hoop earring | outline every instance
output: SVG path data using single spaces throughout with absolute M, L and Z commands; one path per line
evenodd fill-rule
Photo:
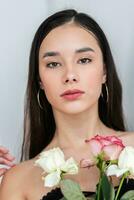
M 105 86 L 106 96 L 106 103 L 108 103 L 109 99 L 109 93 L 108 88 L 106 83 L 102 84 Z M 101 93 L 102 98 L 104 99 L 103 90 Z
M 40 101 L 40 89 L 41 91 L 40 87 L 37 94 L 37 98 L 38 104 L 40 108 L 40 109 L 44 110 L 44 109 L 41 104 Z

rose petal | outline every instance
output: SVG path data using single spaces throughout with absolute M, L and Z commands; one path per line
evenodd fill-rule
M 53 150 L 53 158 L 56 168 L 61 166 L 61 165 L 65 163 L 64 155 L 62 151 L 58 148 L 56 148 L 54 152 Z
M 129 169 L 129 170 L 132 176 L 133 174 L 134 176 L 134 148 L 130 146 L 126 146 L 122 151 L 120 154 L 118 164 L 120 168 L 125 168 Z
M 105 138 L 115 144 L 117 144 L 123 147 L 124 147 L 124 146 L 121 139 L 116 136 L 108 136 Z
M 69 174 L 77 174 L 78 172 L 78 167 L 76 162 L 72 157 L 68 159 L 60 168 L 61 170 Z
M 95 165 L 95 161 L 94 161 L 90 159 L 82 159 L 80 162 L 80 166 L 81 168 L 85 168 L 90 167 Z
M 114 160 L 118 159 L 119 156 L 123 148 L 120 146 L 115 144 L 111 144 L 113 145 L 105 146 L 103 147 L 103 151 L 105 155 L 105 159 L 108 160 Z
M 87 143 L 89 144 L 89 148 L 90 148 L 93 155 L 96 156 L 101 152 L 101 150 L 102 146 L 98 140 L 92 139 Z
M 106 139 L 107 138 L 102 138 L 100 141 L 102 145 L 102 147 L 106 145 L 106 146 L 111 145 L 111 141 Z
M 42 152 L 40 155 L 39 160 L 38 158 L 35 162 L 36 165 L 40 166 L 44 170 L 49 173 L 54 171 L 58 168 L 65 163 L 64 156 L 63 152 L 59 149 L 61 148 L 54 148 L 52 149 L 51 149 L 47 151 Z
M 61 174 L 60 171 L 57 170 L 56 172 L 53 172 L 47 175 L 46 177 L 45 175 L 44 181 L 45 179 L 44 183 L 44 186 L 48 187 L 52 187 L 58 184 L 59 184 L 59 183 L 61 179 L 60 174 Z
M 44 171 L 49 173 L 57 169 L 56 168 L 56 167 L 52 157 L 51 156 L 49 157 L 39 158 L 39 159 L 35 161 L 35 164 L 43 169 Z
M 111 176 L 114 175 L 118 177 L 123 175 L 124 173 L 128 171 L 128 169 L 121 169 L 116 165 L 111 165 L 111 167 L 110 165 L 106 171 L 107 176 Z

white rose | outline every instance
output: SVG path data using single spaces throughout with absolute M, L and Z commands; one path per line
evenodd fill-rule
M 116 175 L 117 177 L 121 176 L 126 172 L 128 171 L 130 174 L 131 178 L 134 177 L 134 148 L 130 146 L 126 146 L 121 152 L 119 156 L 118 163 L 118 165 L 113 165 L 109 166 L 106 172 L 107 175 L 109 176 Z
M 35 161 L 35 165 L 39 166 L 40 167 L 46 172 L 49 174 L 43 178 L 44 180 L 44 185 L 48 187 L 52 187 L 56 185 L 60 182 L 62 174 L 68 173 L 69 174 L 74 174 L 78 173 L 78 168 L 77 164 L 73 158 L 70 158 L 66 161 L 65 162 L 64 154 L 61 150 L 61 149 L 57 147 L 58 148 L 54 148 L 47 151 L 42 152 L 39 157 L 40 158 Z
M 49 173 L 56 170 L 58 168 L 65 163 L 64 155 L 62 151 L 61 152 L 60 148 L 56 147 L 58 148 L 55 148 L 45 151 L 40 154 L 39 159 L 35 161 L 36 165 L 40 166 L 45 172 Z
M 70 158 L 61 166 L 61 170 L 68 173 L 69 174 L 74 174 L 78 173 L 78 168 L 77 164 L 73 158 L 72 157 Z

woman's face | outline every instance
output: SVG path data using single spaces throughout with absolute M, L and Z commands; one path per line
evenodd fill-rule
M 57 110 L 61 112 L 68 113 L 72 114 L 81 112 L 91 108 L 95 105 L 98 106 L 98 101 L 101 91 L 102 84 L 106 81 L 106 77 L 102 55 L 100 48 L 94 36 L 90 33 L 84 29 L 74 24 L 66 24 L 52 30 L 48 34 L 44 39 L 41 45 L 39 53 L 39 72 L 41 83 L 41 87 L 44 91 L 49 102 L 52 106 L 52 108 Z M 61 94 L 68 90 L 74 90 L 74 88 L 85 92 L 79 96 L 63 96 L 61 98 Z

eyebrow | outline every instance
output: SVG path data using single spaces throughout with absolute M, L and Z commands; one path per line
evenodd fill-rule
M 50 51 L 52 52 L 48 52 L 44 53 L 43 58 L 55 56 L 59 56 L 61 54 L 58 52 Z M 85 48 L 78 49 L 74 52 L 76 53 L 80 53 L 89 51 L 94 52 L 95 52 L 92 48 L 88 47 L 83 47 Z

